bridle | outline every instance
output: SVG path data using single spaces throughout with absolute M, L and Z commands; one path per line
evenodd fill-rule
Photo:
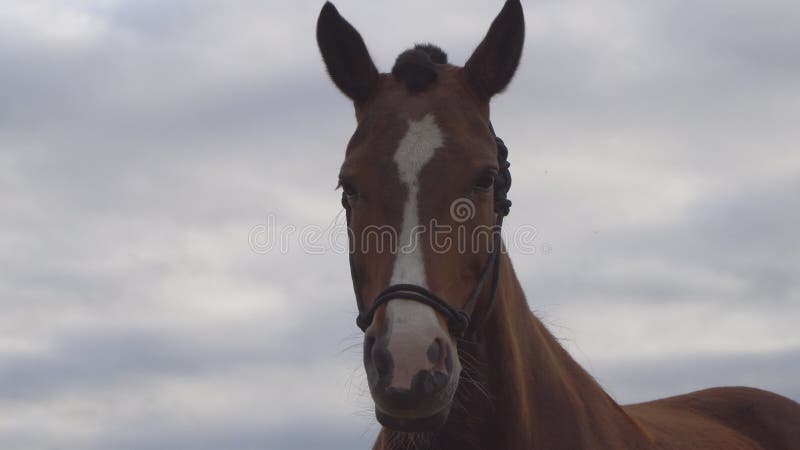
M 476 284 L 463 307 L 459 308 L 454 307 L 432 292 L 424 287 L 412 284 L 397 284 L 389 286 L 376 296 L 369 310 L 365 306 L 355 268 L 354 251 L 349 251 L 349 261 L 352 281 L 359 313 L 356 322 L 359 328 L 365 332 L 372 322 L 378 307 L 395 299 L 404 299 L 426 304 L 447 317 L 449 331 L 457 337 L 465 334 L 470 325 L 471 317 L 487 279 L 491 276 L 492 280 L 484 316 L 480 325 L 482 326 L 491 311 L 496 295 L 500 270 L 501 232 L 504 217 L 509 214 L 511 202 L 506 196 L 511 185 L 510 164 L 507 160 L 509 152 L 502 139 L 497 137 L 490 121 L 489 128 L 495 140 L 498 152 L 498 174 L 494 182 L 494 210 L 496 217 L 493 233 L 493 248 L 488 260 Z M 345 193 L 343 193 L 342 204 L 345 209 L 348 229 L 350 229 L 352 211 Z

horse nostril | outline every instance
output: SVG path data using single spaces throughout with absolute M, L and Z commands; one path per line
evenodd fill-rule
M 426 353 L 429 362 L 434 365 L 434 369 L 440 371 L 444 371 L 448 373 L 452 372 L 452 356 L 449 347 L 444 339 L 440 338 L 436 338 L 428 348 Z
M 441 357 L 443 352 L 443 346 L 440 338 L 436 338 L 431 344 L 427 350 L 427 357 L 430 363 L 437 365 L 441 361 Z
M 372 352 L 373 364 L 380 379 L 385 379 L 392 375 L 393 368 L 393 360 L 391 354 L 387 348 L 380 346 L 376 346 Z
M 373 336 L 366 336 L 364 342 L 364 347 L 363 354 L 364 362 L 367 364 L 371 363 L 372 357 L 373 348 L 377 339 Z

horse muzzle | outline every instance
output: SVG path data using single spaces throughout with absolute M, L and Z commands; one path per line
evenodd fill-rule
M 461 368 L 455 345 L 448 332 L 444 330 L 431 308 L 417 302 L 396 300 L 387 305 L 387 324 L 380 333 L 373 325 L 366 332 L 364 346 L 364 362 L 371 394 L 375 403 L 376 417 L 383 426 L 399 431 L 431 431 L 443 425 L 447 419 L 458 384 Z

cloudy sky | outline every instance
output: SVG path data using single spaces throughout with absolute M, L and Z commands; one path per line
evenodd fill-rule
M 367 449 L 377 431 L 365 386 L 346 257 L 335 251 L 309 252 L 297 230 L 329 226 L 341 211 L 335 177 L 354 123 L 352 108 L 326 78 L 315 44 L 314 25 L 322 1 L 2 0 L 0 10 L 0 447 L 12 449 Z M 619 402 L 634 402 L 715 385 L 752 385 L 800 400 L 800 46 L 800 3 L 793 0 L 607 1 L 525 1 L 528 30 L 524 59 L 509 92 L 493 101 L 493 122 L 511 149 L 514 206 L 507 227 L 536 226 L 535 255 L 516 253 L 513 259 L 534 311 Z M 336 6 L 362 33 L 380 69 L 388 70 L 397 54 L 416 41 L 436 42 L 461 64 L 481 38 L 502 2 L 479 0 L 407 0 L 403 2 L 340 0 Z M 285 245 L 270 248 L 264 225 L 284 236 Z

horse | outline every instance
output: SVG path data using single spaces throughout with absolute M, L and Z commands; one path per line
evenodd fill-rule
M 432 44 L 417 45 L 399 55 L 390 73 L 379 73 L 360 34 L 329 1 L 323 6 L 317 21 L 317 43 L 330 79 L 354 104 L 356 125 L 338 175 L 350 238 L 349 262 L 359 314 L 356 322 L 364 332 L 363 361 L 377 420 L 382 425 L 373 449 L 529 449 L 546 450 L 607 449 L 725 449 L 800 450 L 800 404 L 773 393 L 746 387 L 715 388 L 639 404 L 621 406 L 575 361 L 531 311 L 499 234 L 511 202 L 505 197 L 511 182 L 506 145 L 492 131 L 489 101 L 507 87 L 517 69 L 524 42 L 524 17 L 520 0 L 507 0 L 486 34 L 462 68 L 448 62 L 446 53 Z M 485 236 L 470 250 L 454 241 L 470 235 Z

